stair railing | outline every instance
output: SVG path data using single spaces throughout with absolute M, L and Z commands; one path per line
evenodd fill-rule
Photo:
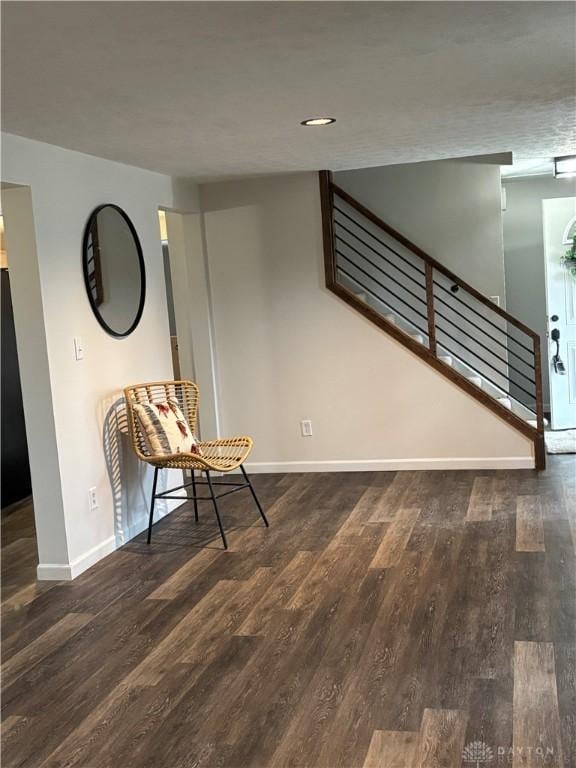
M 538 334 L 477 290 L 405 237 L 332 181 L 330 172 L 321 171 L 320 181 L 326 284 L 328 288 L 414 352 L 534 442 L 536 469 L 545 467 L 544 425 L 540 339 Z M 529 415 L 523 418 L 511 408 L 513 401 Z M 460 371 L 452 364 L 457 359 Z

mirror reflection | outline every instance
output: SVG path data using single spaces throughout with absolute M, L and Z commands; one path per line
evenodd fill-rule
M 138 323 L 142 313 L 145 295 L 145 273 L 141 247 L 135 228 L 126 213 L 116 205 L 109 204 L 98 207 L 91 215 L 85 231 L 83 254 L 84 276 L 89 299 L 93 310 L 102 327 L 109 333 L 115 336 L 125 336 L 132 332 Z

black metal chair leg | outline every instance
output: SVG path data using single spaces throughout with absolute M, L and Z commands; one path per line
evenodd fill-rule
M 149 523 L 148 528 L 147 543 L 150 544 L 152 531 L 155 501 L 157 481 L 159 468 L 155 466 L 154 474 L 150 507 Z
M 269 524 L 264 512 L 255 492 L 251 482 L 243 466 L 244 465 L 240 465 L 241 470 L 248 485 L 255 502 L 266 527 L 269 527 Z
M 214 507 L 215 512 L 223 543 L 226 550 L 227 548 L 227 543 L 224 531 L 220 517 L 219 513 L 216 499 L 211 480 L 209 471 L 206 469 L 206 475 L 209 488 Z
M 191 470 L 192 474 L 192 484 L 194 499 L 194 508 L 195 520 L 197 524 L 199 520 L 198 509 L 198 502 L 196 497 L 197 495 L 196 485 L 195 478 L 195 470 Z

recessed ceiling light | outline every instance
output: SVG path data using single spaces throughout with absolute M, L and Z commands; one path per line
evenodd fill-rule
M 335 118 L 327 117 L 317 117 L 313 118 L 307 119 L 301 122 L 301 125 L 308 126 L 324 126 L 329 125 L 335 122 Z

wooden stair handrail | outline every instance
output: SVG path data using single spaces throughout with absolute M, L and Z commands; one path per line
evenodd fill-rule
M 455 284 L 464 289 L 481 303 L 512 324 L 533 340 L 540 337 L 530 328 L 487 298 L 476 289 L 443 265 L 385 222 L 335 183 L 330 182 L 332 195 L 335 194 L 360 213 L 381 229 L 385 231 L 409 250 L 447 277 Z
M 527 437 L 534 442 L 535 469 L 545 469 L 544 417 L 541 365 L 540 337 L 537 333 L 494 303 L 388 224 L 344 190 L 333 182 L 331 171 L 319 171 L 326 285 L 334 293 L 449 379 Z M 533 345 L 537 427 L 532 426 L 468 380 L 465 376 L 443 362 L 437 356 L 434 311 L 433 269 L 441 273 L 488 308 L 532 339 Z M 337 281 L 334 227 L 334 195 L 341 198 L 349 205 L 425 262 L 426 298 L 428 317 L 429 349 L 417 342 Z

